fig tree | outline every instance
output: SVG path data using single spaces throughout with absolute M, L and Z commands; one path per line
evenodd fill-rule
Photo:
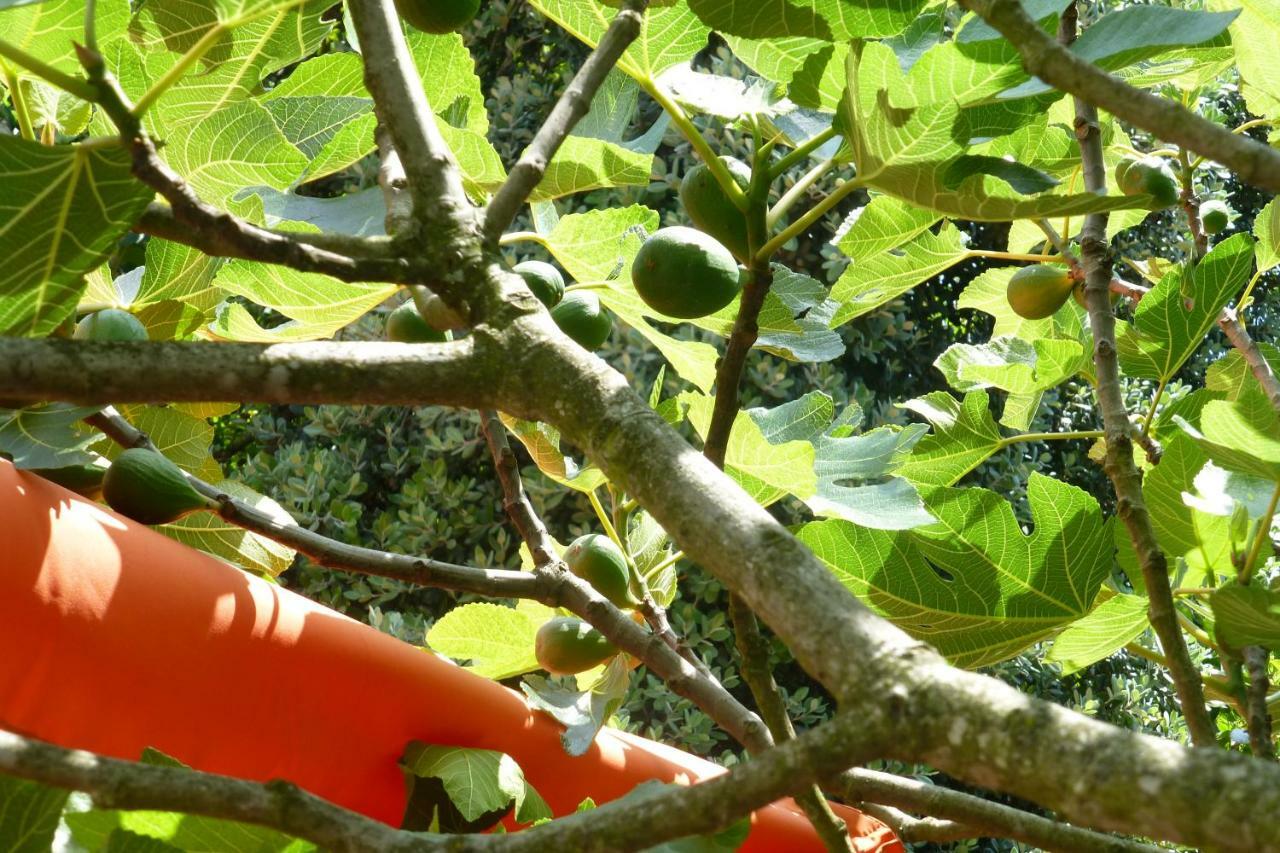
M 471 21 L 477 14 L 479 7 L 479 0 L 395 0 L 395 6 L 400 16 L 408 23 L 421 31 L 433 34 L 443 34 L 455 31 Z
M 603 663 L 619 652 L 598 630 L 577 617 L 556 617 L 543 624 L 535 634 L 535 655 L 540 667 L 553 674 L 568 675 L 583 672 Z
M 686 172 L 679 189 L 679 198 L 686 213 L 697 228 L 719 241 L 737 258 L 745 263 L 749 261 L 747 225 L 743 212 L 736 207 L 716 179 L 710 168 L 703 162 Z M 721 160 L 738 186 L 745 191 L 750 183 L 751 171 L 746 164 L 732 157 L 722 156 Z
M 1152 197 L 1151 209 L 1158 210 L 1170 207 L 1178 203 L 1179 191 L 1177 178 L 1167 161 L 1159 157 L 1145 157 L 1140 159 L 1126 158 L 1120 161 L 1115 170 L 1115 178 L 1122 192 L 1127 195 L 1148 195 Z
M 532 260 L 519 263 L 513 267 L 513 271 L 521 276 L 530 290 L 546 308 L 551 308 L 558 304 L 564 296 L 565 284 L 563 277 L 557 268 L 546 262 Z
M 1074 290 L 1075 283 L 1064 268 L 1041 264 L 1020 268 L 1011 278 L 1007 287 L 1007 299 L 1014 312 L 1025 319 L 1043 319 L 1051 316 L 1059 310 Z
M 636 603 L 629 590 L 630 571 L 625 556 L 619 547 L 606 536 L 598 534 L 587 534 L 575 540 L 564 552 L 563 558 L 572 573 L 586 581 L 602 595 L 616 606 L 624 609 L 634 607 Z
M 210 502 L 196 491 L 178 466 L 158 452 L 142 448 L 131 448 L 120 454 L 107 470 L 102 483 L 102 494 L 108 505 L 121 514 L 144 524 L 162 524 L 171 522 L 194 512 L 211 508 Z
M 692 319 L 707 316 L 729 304 L 739 292 L 741 272 L 731 253 L 710 235 L 685 226 L 674 226 L 660 229 L 647 239 L 637 254 L 632 265 L 632 280 L 637 292 L 646 304 L 663 315 L 684 319 Z
M 445 334 L 429 325 L 419 312 L 411 300 L 400 305 L 387 315 L 385 326 L 385 334 L 388 340 L 397 342 L 414 343 L 441 342 L 445 340 Z
M 1231 207 L 1224 202 L 1215 200 L 1211 200 L 1201 204 L 1199 210 L 1201 230 L 1206 234 L 1211 235 L 1219 234 L 1229 226 L 1234 213 Z
M 98 311 L 88 315 L 77 324 L 73 335 L 73 339 L 97 341 L 148 341 L 146 329 L 140 321 L 129 312 L 112 308 Z
M 589 291 L 574 291 L 567 294 L 551 311 L 552 318 L 565 334 L 587 350 L 594 350 L 604 343 L 612 329 L 613 322 L 611 316 L 601 305 L 597 296 Z

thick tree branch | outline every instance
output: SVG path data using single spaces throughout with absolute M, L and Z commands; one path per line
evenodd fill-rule
M 1193 744 L 1204 747 L 1216 745 L 1215 730 L 1206 708 L 1201 679 L 1193 663 L 1177 621 L 1166 558 L 1161 549 L 1143 498 L 1141 475 L 1133 461 L 1131 427 L 1120 385 L 1114 316 L 1110 302 L 1112 267 L 1106 235 L 1107 213 L 1086 215 L 1081 232 L 1081 257 L 1086 276 L 1086 299 L 1094 343 L 1094 358 L 1097 374 L 1097 396 L 1106 434 L 1106 457 L 1103 465 L 1117 495 L 1117 511 L 1135 547 L 1147 589 L 1149 618 L 1163 648 Z M 1075 99 L 1075 125 L 1086 189 L 1097 194 L 1106 193 L 1106 178 L 1097 111 L 1087 100 Z M 1074 2 L 1064 11 L 1058 39 L 1068 45 L 1076 38 L 1076 12 Z M 994 0 L 1002 6 L 1008 0 Z
M 500 363 L 475 336 L 442 344 L 405 344 L 384 342 L 271 344 L 192 342 L 109 343 L 47 339 L 0 338 L 0 396 L 30 401 L 53 400 L 96 404 L 120 402 L 250 401 L 268 403 L 340 403 L 356 401 L 382 405 L 414 405 L 435 404 L 481 408 L 494 403 L 493 384 Z
M 951 789 L 881 772 L 864 769 L 852 769 L 840 776 L 841 789 L 846 799 L 874 816 L 878 816 L 873 808 L 863 805 L 862 800 L 943 819 L 905 825 L 902 831 L 915 836 L 904 840 L 940 842 L 965 838 L 992 837 L 1011 839 L 1045 849 L 1060 851 L 1110 851 L 1114 853 L 1154 853 L 1159 849 L 1151 845 L 1107 835 L 1061 823 L 1026 811 Z
M 640 34 L 643 16 L 649 0 L 625 0 L 621 8 L 531 141 L 486 209 L 484 216 L 484 237 L 494 244 L 514 219 L 521 206 L 542 178 L 550 161 L 573 128 L 588 113 L 593 97 L 626 49 Z
M 315 842 L 339 853 L 392 853 L 446 850 L 456 853 L 475 851 L 529 851 L 568 850 L 596 853 L 637 850 L 678 838 L 714 832 L 786 795 L 787 791 L 837 769 L 840 754 L 861 753 L 872 732 L 848 724 L 809 734 L 725 774 L 692 786 L 669 785 L 512 834 L 430 835 L 399 831 L 332 805 L 285 782 L 256 783 L 190 770 L 127 762 L 63 748 L 0 731 L 0 772 L 45 784 L 91 793 L 99 807 L 187 812 L 268 826 Z
M 423 89 L 399 19 L 391 0 L 351 0 L 348 6 L 362 49 L 366 87 L 377 105 L 377 110 L 403 163 L 415 217 L 426 224 L 449 231 L 475 218 L 463 186 L 461 173 L 446 142 L 441 135 Z
M 1059 90 L 1071 94 L 1163 139 L 1228 167 L 1244 182 L 1280 193 L 1280 152 L 1241 134 L 1235 134 L 1185 109 L 1174 102 L 1132 87 L 1075 55 L 1052 39 L 1026 14 L 1018 0 L 960 0 L 961 5 L 980 16 L 1017 48 L 1027 71 Z
M 445 849 L 446 838 L 405 832 L 337 806 L 281 780 L 262 784 L 235 778 L 179 768 L 136 763 L 63 748 L 0 730 L 0 773 L 61 788 L 91 793 L 97 809 L 140 809 L 185 812 L 270 827 L 340 853 L 394 853 Z

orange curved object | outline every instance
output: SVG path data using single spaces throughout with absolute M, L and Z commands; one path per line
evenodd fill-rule
M 557 815 L 572 812 L 585 796 L 603 802 L 622 796 L 646 779 L 690 783 L 724 772 L 714 764 L 653 741 L 606 728 L 585 756 L 571 758 L 560 745 L 560 725 L 506 688 L 156 533 L 0 460 L 0 650 L 0 727 L 59 744 L 133 760 L 149 745 L 200 769 L 255 780 L 286 778 L 333 802 L 396 826 L 402 817 L 406 790 L 397 762 L 409 740 L 498 750 L 511 754 Z M 822 850 L 810 826 L 789 800 L 757 811 L 745 850 Z M 838 807 L 862 851 L 901 853 L 903 846 L 885 826 L 850 808 Z

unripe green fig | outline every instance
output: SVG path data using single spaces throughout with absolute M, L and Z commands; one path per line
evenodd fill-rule
M 140 448 L 131 448 L 120 454 L 107 470 L 102 483 L 102 494 L 108 505 L 117 512 L 143 524 L 162 524 L 171 522 L 197 511 L 211 508 L 210 502 L 195 490 L 178 466 L 156 451 Z
M 637 254 L 632 265 L 632 280 L 637 292 L 646 304 L 663 315 L 683 319 L 699 318 L 711 314 L 729 304 L 739 292 L 741 272 L 731 253 L 711 236 L 695 229 L 682 226 L 675 226 L 660 229 L 647 239 Z
M 582 620 L 574 617 L 556 617 L 543 624 L 538 630 L 535 637 L 535 656 L 540 666 L 551 674 L 570 675 L 586 671 L 605 662 L 619 652 L 598 630 Z
M 587 350 L 594 350 L 604 343 L 611 332 L 613 324 L 611 316 L 601 305 L 598 296 L 588 291 L 574 291 L 567 294 L 551 311 L 552 318 L 565 334 Z
M 1180 193 L 1177 178 L 1167 161 L 1159 157 L 1145 157 L 1140 159 L 1126 158 L 1117 165 L 1115 173 L 1117 184 L 1125 195 L 1150 195 L 1152 199 L 1151 209 L 1158 210 L 1170 207 L 1178 203 Z
M 705 163 L 700 163 L 686 173 L 679 188 L 679 198 L 686 213 L 695 226 L 721 243 L 738 259 L 745 263 L 749 262 L 747 225 L 744 213 L 735 206 Z M 741 189 L 747 190 L 751 177 L 751 170 L 746 164 L 732 157 L 722 156 L 720 160 Z
M 400 305 L 388 314 L 385 325 L 385 333 L 388 340 L 397 342 L 414 343 L 441 342 L 445 340 L 445 333 L 430 326 L 418 311 L 415 305 L 411 300 Z
M 513 267 L 513 271 L 522 277 L 530 290 L 546 308 L 551 308 L 558 304 L 565 295 L 565 281 L 557 268 L 546 262 L 532 260 L 519 263 Z
M 633 608 L 637 603 L 632 596 L 629 588 L 630 572 L 625 556 L 619 547 L 608 537 L 598 534 L 587 534 L 575 540 L 564 552 L 563 558 L 572 573 L 586 581 L 603 596 L 619 608 Z
M 94 500 L 102 498 L 102 488 L 107 468 L 94 464 L 79 464 L 52 468 L 30 469 L 32 473 L 71 491 Z
M 140 321 L 127 311 L 112 308 L 98 311 L 88 315 L 77 324 L 72 338 L 80 340 L 103 341 L 148 341 L 146 329 Z
M 477 14 L 479 7 L 479 0 L 395 0 L 395 6 L 400 16 L 408 23 L 421 31 L 433 34 L 442 34 L 455 31 L 471 21 Z
M 1072 294 L 1075 283 L 1064 268 L 1041 264 L 1020 268 L 1010 279 L 1006 294 L 1009 303 L 1014 312 L 1025 319 L 1035 320 L 1050 317 L 1058 311 Z
M 1213 235 L 1219 234 L 1229 226 L 1235 212 L 1225 202 L 1214 200 L 1204 202 L 1200 205 L 1199 212 L 1201 230 L 1206 234 Z

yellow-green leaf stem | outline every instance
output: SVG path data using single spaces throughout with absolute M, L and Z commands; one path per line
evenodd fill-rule
M 0 56 L 21 67 L 50 84 L 84 100 L 95 101 L 97 92 L 95 88 L 86 81 L 65 73 L 30 55 L 18 48 L 0 39 Z M 16 84 L 17 76 L 6 69 L 6 84 L 14 98 L 16 105 L 21 96 Z
M 651 79 L 641 81 L 641 86 L 667 113 L 673 122 L 690 143 L 700 158 L 708 167 L 725 193 L 737 208 L 745 212 L 747 205 L 746 195 L 733 179 L 727 168 L 678 103 L 670 97 Z
M 756 258 L 763 261 L 767 260 L 792 238 L 805 231 L 843 199 L 855 191 L 862 188 L 863 184 L 855 178 L 839 186 L 797 220 L 770 239 L 757 253 Z

